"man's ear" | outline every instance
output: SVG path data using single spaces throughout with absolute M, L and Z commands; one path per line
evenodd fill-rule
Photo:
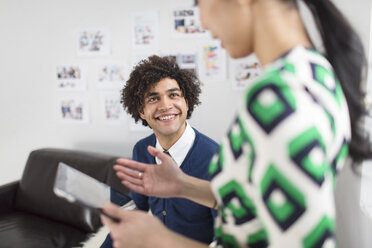
M 140 110 L 138 111 L 141 118 L 141 119 L 145 119 L 144 112 L 143 110 Z

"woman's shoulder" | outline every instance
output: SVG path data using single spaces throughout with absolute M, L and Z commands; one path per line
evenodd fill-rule
M 270 88 L 274 90 L 278 88 L 285 90 L 307 90 L 306 88 L 313 83 L 317 84 L 321 84 L 325 87 L 332 88 L 328 90 L 334 90 L 337 86 L 338 80 L 331 65 L 325 57 L 320 53 L 313 49 L 298 46 L 289 51 L 264 68 L 261 75 L 247 87 L 246 92 L 248 98 L 264 89 Z

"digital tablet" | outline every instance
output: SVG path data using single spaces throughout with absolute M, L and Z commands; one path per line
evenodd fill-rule
M 119 220 L 107 215 L 102 210 L 104 203 L 110 201 L 110 186 L 107 185 L 84 173 L 79 171 L 64 163 L 60 162 L 58 165 L 58 167 L 53 189 L 54 193 L 58 196 L 70 202 L 91 209 L 89 210 L 97 211 L 117 222 Z M 124 197 L 128 198 L 128 202 L 131 200 L 130 196 L 119 193 Z

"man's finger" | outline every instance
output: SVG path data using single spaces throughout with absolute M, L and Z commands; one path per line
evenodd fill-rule
M 116 160 L 117 164 L 117 165 L 114 166 L 115 171 L 116 170 L 120 170 L 121 168 L 119 167 L 124 167 L 122 166 L 128 167 L 135 170 L 144 171 L 146 164 L 129 159 L 121 158 L 120 158 Z
M 145 172 L 141 171 L 134 170 L 129 168 L 124 168 L 124 167 L 119 170 L 116 170 L 116 173 L 119 178 L 122 178 L 119 176 L 123 175 L 127 175 L 125 176 L 132 177 L 134 179 L 142 179 L 144 175 Z
M 117 172 L 116 174 L 119 179 L 130 182 L 130 183 L 141 186 L 143 185 L 142 179 L 139 178 L 137 174 L 137 176 L 133 177 L 134 176 L 129 176 L 129 175 L 125 173 Z M 138 172 L 136 173 L 138 174 Z
M 141 186 L 139 186 L 128 181 L 124 180 L 123 182 L 122 180 L 122 184 L 129 189 L 140 194 L 148 195 L 145 192 L 144 188 Z

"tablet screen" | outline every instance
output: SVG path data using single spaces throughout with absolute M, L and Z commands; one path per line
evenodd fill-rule
M 58 168 L 54 186 L 54 190 L 55 194 L 71 202 L 75 202 L 80 203 L 89 207 L 96 208 L 102 208 L 105 202 L 110 201 L 110 187 L 107 185 L 73 168 L 64 163 L 60 162 L 58 165 Z

